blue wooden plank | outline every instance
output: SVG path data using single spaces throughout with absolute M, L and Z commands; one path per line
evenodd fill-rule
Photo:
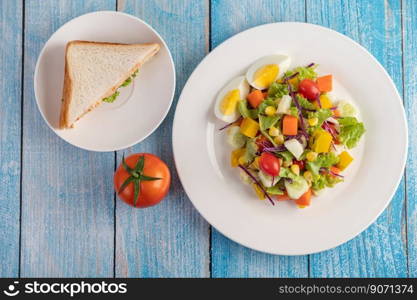
M 176 65 L 177 79 L 177 90 L 173 107 L 166 119 L 155 133 L 138 145 L 125 152 L 151 152 L 161 157 L 170 167 L 173 177 L 171 189 L 167 198 L 157 206 L 141 210 L 132 208 L 117 200 L 116 231 L 116 276 L 121 277 L 205 277 L 209 276 L 209 234 L 208 225 L 195 210 L 183 190 L 176 173 L 172 153 L 171 134 L 173 115 L 177 98 L 186 80 L 196 65 L 205 56 L 207 45 L 208 4 L 203 1 L 125 1 L 124 11 L 143 19 L 156 29 L 166 41 L 171 51 Z M 120 162 L 122 152 L 118 152 L 118 158 Z
M 22 16 L 23 8 L 22 1 L 0 1 L 0 34 L 4 42 L 0 49 L 0 186 L 0 201 L 1 205 L 0 214 L 0 245 L 2 245 L 0 252 L 0 277 L 14 277 L 18 276 L 19 268 L 19 226 L 20 204 L 20 156 L 21 146 L 20 142 L 21 130 L 21 89 L 22 45 Z
M 46 125 L 37 109 L 33 91 L 33 77 L 36 60 L 43 45 L 52 33 L 68 20 L 85 13 L 98 10 L 114 10 L 116 6 L 115 0 L 103 1 L 57 1 L 53 0 L 41 1 L 25 1 L 24 83 L 23 144 L 22 226 L 21 275 L 27 277 L 102 277 L 113 276 L 114 236 L 114 203 L 112 183 L 112 177 L 114 169 L 114 153 L 96 153 L 80 150 L 59 139 Z
M 212 277 L 308 277 L 308 256 L 300 256 L 290 257 L 269 255 L 254 251 L 239 245 L 226 238 L 213 228 L 212 231 Z M 303 0 L 299 1 L 260 1 L 246 0 L 244 1 L 212 1 L 211 4 L 211 45 L 213 48 L 226 39 L 241 31 L 260 24 L 282 21 L 305 21 L 305 4 Z
M 405 85 L 404 94 L 405 106 L 408 119 L 409 137 L 409 141 L 408 158 L 406 175 L 407 211 L 407 231 L 408 259 L 409 277 L 417 277 L 417 185 L 417 162 L 416 158 L 417 148 L 417 139 L 415 132 L 417 125 L 417 32 L 417 1 L 403 1 L 403 26 L 404 38 L 403 42 L 404 48 L 404 87 Z
M 310 272 L 312 277 L 407 277 L 407 266 L 404 210 L 405 206 L 405 188 L 403 179 L 390 205 L 377 221 L 358 237 L 347 243 L 332 250 L 311 256 Z M 384 66 L 392 77 L 400 93 L 402 92 L 402 76 L 401 15 L 401 9 L 400 2 L 396 0 L 390 1 L 349 1 L 345 0 L 329 2 L 325 0 L 317 1 L 307 0 L 307 18 L 308 22 L 326 26 L 345 34 L 357 41 L 370 51 Z

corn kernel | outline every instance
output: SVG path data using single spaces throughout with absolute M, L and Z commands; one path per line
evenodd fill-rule
M 273 137 L 276 137 L 280 135 L 280 133 L 279 129 L 273 126 L 269 129 L 269 135 Z
M 241 156 L 238 160 L 239 164 L 242 165 L 246 164 L 246 160 L 244 156 Z
M 272 115 L 276 114 L 276 110 L 273 106 L 269 106 L 265 108 L 265 114 L 269 116 L 274 116 Z
M 303 175 L 303 176 L 308 182 L 312 181 L 313 177 L 311 172 L 309 171 L 305 171 Z
M 318 154 L 316 152 L 312 151 L 311 151 L 307 153 L 306 156 L 307 160 L 311 162 L 315 161 L 317 158 Z
M 309 118 L 308 120 L 308 124 L 311 126 L 316 126 L 318 123 L 318 118 L 316 117 L 312 117 L 314 118 Z
M 308 207 L 303 205 L 302 205 L 298 205 L 297 204 L 298 208 L 302 209 Z
M 284 136 L 281 134 L 277 135 L 279 136 L 274 137 L 274 142 L 278 145 L 282 145 L 284 142 Z
M 292 164 L 292 162 L 290 161 L 284 161 L 282 165 L 283 165 L 283 167 L 287 168 L 291 166 Z
M 291 171 L 298 176 L 300 174 L 300 170 L 299 165 L 295 164 L 292 164 L 291 167 Z

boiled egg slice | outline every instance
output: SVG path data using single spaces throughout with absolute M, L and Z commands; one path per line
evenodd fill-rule
M 244 76 L 240 76 L 232 80 L 222 88 L 217 97 L 215 105 L 214 112 L 217 118 L 226 122 L 232 122 L 239 118 L 240 115 L 238 111 L 238 102 L 243 99 L 245 99 L 249 92 L 249 85 Z
M 261 90 L 267 89 L 272 83 L 282 76 L 283 76 L 290 66 L 291 60 L 289 56 L 280 54 L 275 55 L 270 55 L 262 57 L 255 61 L 249 68 L 246 74 L 246 78 L 250 85 L 255 88 Z

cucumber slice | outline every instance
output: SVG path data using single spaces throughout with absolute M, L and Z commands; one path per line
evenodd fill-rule
M 307 192 L 309 188 L 309 186 L 307 182 L 303 177 L 299 176 L 290 182 L 289 180 L 285 180 L 285 187 L 287 191 L 288 196 L 292 199 L 296 199 L 300 198 L 303 194 Z
M 356 117 L 357 115 L 357 110 L 353 104 L 349 102 L 345 101 L 341 101 L 338 105 L 338 108 L 340 112 L 341 117 Z
M 243 147 L 246 141 L 246 139 L 244 135 L 240 132 L 240 127 L 238 126 L 231 126 L 227 131 L 227 141 L 231 147 L 235 148 L 239 148 Z
M 292 99 L 289 95 L 284 95 L 281 99 L 278 105 L 277 113 L 284 114 L 286 114 L 290 108 Z
M 261 182 L 264 186 L 264 187 L 268 188 L 274 186 L 279 181 L 280 177 L 278 176 L 273 177 L 269 175 L 264 173 L 263 171 L 259 171 L 258 175 Z
M 292 153 L 297 160 L 299 160 L 304 151 L 304 148 L 302 144 L 296 139 L 290 139 L 285 142 L 284 145 L 287 149 L 288 151 Z
M 252 184 L 253 182 L 253 181 L 247 173 L 240 169 L 239 168 L 239 173 L 240 179 L 241 179 L 243 183 L 248 184 Z M 255 178 L 257 177 L 256 172 L 250 171 L 249 169 L 249 171 Z

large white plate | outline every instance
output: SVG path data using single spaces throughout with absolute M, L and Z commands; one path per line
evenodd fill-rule
M 34 82 L 35 94 L 39 110 L 50 128 L 59 136 L 68 142 L 83 149 L 97 151 L 112 151 L 129 147 L 141 141 L 153 132 L 159 125 L 165 117 L 171 105 L 175 89 L 175 73 L 174 64 L 169 49 L 164 41 L 158 33 L 143 21 L 135 17 L 124 13 L 108 11 L 101 11 L 83 15 L 72 20 L 65 24 L 54 33 L 47 42 L 41 52 L 35 69 Z M 161 45 L 159 53 L 140 68 L 140 72 L 131 85 L 119 89 L 121 94 L 113 104 L 104 103 L 86 115 L 77 122 L 75 128 L 62 130 L 58 129 L 63 83 L 65 45 L 72 40 L 83 40 L 122 43 L 146 43 L 155 42 Z
M 275 23 L 256 27 L 238 34 L 226 41 L 209 54 L 194 71 L 183 90 L 176 111 L 173 130 L 173 145 L 176 167 L 186 192 L 196 208 L 208 222 L 227 237 L 245 246 L 271 254 L 298 255 L 319 252 L 339 245 L 353 238 L 373 222 L 387 206 L 399 183 L 404 169 L 407 149 L 407 126 L 401 99 L 389 75 L 373 56 L 358 44 L 345 36 L 324 27 L 301 23 Z M 347 172 L 345 182 L 314 199 L 310 208 L 300 209 L 288 201 L 277 203 L 274 207 L 267 201 L 258 200 L 249 186 L 244 185 L 238 177 L 238 170 L 229 166 L 230 149 L 225 141 L 224 133 L 217 131 L 224 123 L 215 119 L 213 109 L 216 94 L 232 78 L 244 73 L 250 64 L 258 58 L 273 53 L 287 53 L 293 58 L 293 66 L 304 65 L 314 62 L 319 64 L 318 72 L 322 74 L 333 74 L 336 80 L 335 95 L 355 101 L 360 111 L 368 133 L 354 152 L 355 160 Z

